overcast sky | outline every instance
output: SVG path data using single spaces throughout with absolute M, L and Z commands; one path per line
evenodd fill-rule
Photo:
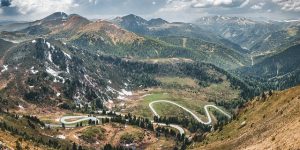
M 65 12 L 69 14 L 76 13 L 91 19 L 108 19 L 129 14 L 135 14 L 147 18 L 147 19 L 160 17 L 170 21 L 193 21 L 193 20 L 203 16 L 219 15 L 258 18 L 266 18 L 274 20 L 296 19 L 300 19 L 300 0 L 1 0 L 0 13 L 0 20 L 25 20 L 23 21 L 40 19 L 54 12 L 61 11 Z

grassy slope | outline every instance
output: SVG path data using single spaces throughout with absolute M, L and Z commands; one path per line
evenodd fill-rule
M 206 58 L 203 59 L 208 59 L 207 62 L 215 64 L 218 66 L 225 67 L 226 65 L 230 66 L 230 64 L 233 68 L 237 68 L 243 66 L 247 66 L 247 65 L 249 61 L 242 53 L 237 50 L 231 49 L 218 44 L 214 43 L 207 42 L 200 39 L 196 39 L 183 37 L 160 37 L 160 40 L 164 41 L 171 44 L 182 47 L 192 49 L 196 52 L 200 52 L 205 53 Z
M 2 58 L 6 50 L 9 49 L 12 45 L 13 47 L 13 43 L 0 39 L 0 58 Z
M 207 140 L 202 143 L 198 143 L 197 146 L 190 148 L 199 149 L 295 149 L 299 148 L 300 144 L 300 135 L 297 133 L 300 133 L 300 86 L 283 91 L 274 93 L 264 101 L 257 98 L 247 104 L 246 108 L 242 110 L 237 120 L 235 120 L 229 124 L 225 126 L 222 131 L 217 131 L 213 133 L 209 134 Z M 241 123 L 245 121 L 246 123 L 245 127 L 241 127 Z
M 182 89 L 176 88 L 168 88 L 156 89 L 148 93 L 152 95 L 147 95 L 137 100 L 128 101 L 126 105 L 128 105 L 124 112 L 129 112 L 135 115 L 140 116 L 152 118 L 153 115 L 149 107 L 149 103 L 153 101 L 160 100 L 168 100 L 173 101 L 191 110 L 196 114 L 197 114 L 205 120 L 206 116 L 198 112 L 203 112 L 203 108 L 205 104 L 210 104 L 209 99 L 215 99 L 217 100 L 222 99 L 227 100 L 232 100 L 239 97 L 239 90 L 230 90 L 227 83 L 223 83 L 221 84 L 212 84 L 211 86 L 203 88 L 203 87 L 189 89 L 189 88 Z M 180 118 L 187 117 L 192 118 L 192 116 L 178 107 L 171 104 L 165 103 L 157 103 L 153 105 L 155 109 L 160 116 L 177 116 Z M 225 96 L 224 93 L 228 93 Z

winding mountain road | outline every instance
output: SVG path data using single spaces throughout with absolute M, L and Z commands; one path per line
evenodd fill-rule
M 211 124 L 212 120 L 211 115 L 209 113 L 209 107 L 211 107 L 219 111 L 223 114 L 229 118 L 231 118 L 231 116 L 224 111 L 217 107 L 218 106 L 212 105 L 205 105 L 204 108 L 207 118 L 208 116 L 208 121 L 204 122 L 206 121 L 201 120 L 198 116 L 188 109 L 184 107 L 183 106 L 171 101 L 165 100 L 157 100 L 155 101 L 154 101 L 150 103 L 149 102 L 149 106 L 154 115 L 158 116 L 159 117 L 158 113 L 156 111 L 153 107 L 153 104 L 158 103 L 168 103 L 174 105 L 175 105 L 181 108 L 193 116 L 198 122 L 206 125 Z
M 75 124 L 80 122 L 92 120 L 93 121 L 99 121 L 96 117 L 86 116 L 65 116 L 61 118 L 60 121 L 62 123 L 66 125 L 68 125 Z M 72 120 L 70 119 L 74 120 L 72 119 L 76 119 L 78 120 L 70 121 L 65 121 L 68 120 Z
M 214 105 L 205 105 L 204 108 L 208 121 L 204 121 L 201 119 L 195 114 L 190 110 L 181 105 L 178 104 L 172 101 L 166 100 L 157 100 L 150 103 L 149 102 L 149 107 L 154 115 L 159 117 L 159 115 L 156 111 L 153 106 L 153 104 L 160 103 L 168 103 L 176 106 L 182 109 L 192 115 L 194 119 L 195 119 L 200 123 L 207 125 L 211 124 L 212 123 L 212 119 L 210 114 L 209 113 L 209 109 L 210 107 L 215 109 L 219 111 L 223 114 L 229 118 L 231 118 L 231 116 L 229 114 L 222 110 L 218 107 Z M 103 115 L 99 116 L 65 116 L 61 118 L 60 119 L 60 125 L 54 124 L 47 124 L 47 126 L 54 127 L 62 127 L 61 123 L 62 124 L 64 124 L 66 128 L 72 128 L 76 126 L 76 124 L 85 121 L 90 121 L 88 120 L 97 121 L 101 121 L 98 119 L 107 118 L 111 118 L 111 117 Z M 174 124 L 170 124 L 168 125 L 164 123 L 155 123 L 154 121 L 150 121 L 155 125 L 164 126 L 168 126 L 174 128 L 178 130 L 180 134 L 184 134 L 185 132 L 183 128 L 178 125 Z M 72 121 L 67 121 L 70 120 Z

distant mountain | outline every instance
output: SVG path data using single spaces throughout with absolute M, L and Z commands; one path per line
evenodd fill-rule
M 213 64 L 226 69 L 234 69 L 249 64 L 249 59 L 245 59 L 245 52 L 238 45 L 234 44 L 223 38 L 208 34 L 197 26 L 192 24 L 182 23 L 170 23 L 160 18 L 152 19 L 148 21 L 140 17 L 134 15 L 130 15 L 114 19 L 112 23 L 108 21 L 98 20 L 93 22 L 76 14 L 68 15 L 62 12 L 58 12 L 37 21 L 27 23 L 28 27 L 12 32 L 4 32 L 0 34 L 0 38 L 10 39 L 12 41 L 21 42 L 38 37 L 45 36 L 55 39 L 60 39 L 64 42 L 69 43 L 77 47 L 91 51 L 97 51 L 98 53 L 112 55 L 122 57 L 131 57 L 136 59 L 155 58 L 171 58 L 175 57 L 184 58 L 189 58 L 195 60 Z M 188 38 L 198 40 L 201 44 L 202 49 L 200 50 L 192 46 L 184 47 L 173 42 L 159 40 L 159 37 L 178 36 L 182 36 L 183 35 Z M 219 49 L 213 52 L 212 52 L 204 47 L 212 47 Z M 117 25 L 115 25 L 120 23 L 121 27 Z M 191 40 L 188 41 L 189 44 Z
M 138 34 L 143 35 L 155 37 L 178 36 L 185 36 L 187 37 L 200 39 L 200 40 L 218 44 L 228 48 L 234 49 L 241 52 L 246 52 L 240 46 L 231 42 L 230 41 L 223 38 L 214 34 L 214 33 L 210 31 L 204 30 L 196 25 L 195 24 L 179 22 L 175 22 L 171 23 L 164 20 L 160 18 L 154 19 L 152 19 L 148 21 L 138 16 L 133 15 L 129 15 L 127 16 L 115 18 L 112 22 L 128 30 Z
M 35 24 L 34 23 L 24 22 L 20 23 L 16 22 L 18 23 L 12 22 L 14 23 L 5 24 L 1 26 L 0 27 L 0 32 L 3 31 L 9 31 L 11 32 L 21 30 L 31 26 Z
M 230 40 L 230 41 L 240 45 L 242 47 L 246 49 L 251 49 L 259 40 L 267 34 L 278 31 L 285 27 L 286 24 L 278 22 L 260 21 L 255 21 L 250 19 L 237 17 L 214 16 L 209 16 L 207 17 L 202 17 L 195 21 L 195 23 L 204 29 L 212 32 L 223 37 L 224 38 Z
M 18 21 L 4 20 L 0 20 L 0 26 L 4 26 L 9 24 L 20 23 L 24 23 L 24 21 Z
M 62 21 L 67 19 L 68 17 L 68 15 L 66 13 L 62 12 L 56 12 L 48 16 L 43 19 L 42 18 L 42 22 L 48 22 L 61 20 Z
M 160 18 L 154 18 L 156 19 L 152 19 L 148 21 L 148 24 L 151 26 L 157 26 L 165 24 L 168 24 L 169 22 Z
M 256 44 L 252 46 L 251 51 L 255 52 L 256 53 L 265 53 L 269 51 L 280 51 L 281 48 L 283 50 L 290 46 L 294 45 L 300 42 L 300 26 L 290 26 L 283 30 L 281 30 L 276 32 L 272 32 L 261 37 Z
M 143 34 L 147 32 L 147 30 L 146 26 L 148 25 L 148 21 L 138 16 L 132 14 L 122 17 L 118 17 L 113 20 L 113 22 L 115 22 L 119 25 L 123 25 L 121 26 L 130 31 L 132 31 L 138 33 L 139 33 Z
M 19 23 L 8 24 L 0 27 L 0 31 L 7 31 L 11 32 L 18 31 L 25 32 L 31 34 L 45 34 L 50 32 L 54 32 L 58 30 L 66 30 L 67 27 L 70 30 L 74 30 L 78 29 L 79 26 L 89 23 L 89 20 L 85 18 L 75 14 L 67 15 L 66 13 L 62 12 L 56 12 L 40 20 L 35 21 L 31 22 Z
M 241 69 L 241 73 L 245 76 L 251 76 L 257 79 L 261 80 L 261 82 L 268 86 L 272 87 L 270 88 L 283 89 L 288 88 L 299 84 L 300 82 L 300 64 L 299 66 L 300 58 L 300 44 L 296 45 L 288 48 L 287 49 L 267 57 L 260 62 L 251 67 L 249 67 Z
M 205 45 L 202 46 L 204 47 L 200 50 L 196 49 L 193 47 L 183 47 L 174 42 L 172 42 L 158 38 L 158 39 L 143 37 L 136 34 L 123 29 L 109 22 L 105 21 L 97 21 L 87 25 L 83 27 L 75 34 L 71 37 L 69 42 L 78 47 L 92 51 L 96 51 L 98 52 L 121 57 L 125 57 L 137 59 L 156 58 L 171 58 L 175 57 L 182 58 L 189 58 L 195 60 L 214 64 L 220 67 L 228 69 L 238 68 L 243 66 L 246 62 L 243 55 L 230 49 L 225 48 L 221 46 L 217 47 L 220 48 L 215 52 L 205 49 Z M 228 50 L 227 55 L 225 51 L 218 53 L 223 50 Z M 201 42 L 203 44 L 209 44 L 208 42 Z M 215 45 L 217 44 L 209 43 L 211 45 Z M 190 40 L 188 40 L 189 45 Z

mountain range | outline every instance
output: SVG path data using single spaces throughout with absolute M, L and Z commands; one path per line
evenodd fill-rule
M 204 63 L 212 63 L 226 69 L 241 67 L 246 63 L 244 54 L 238 50 L 232 49 L 222 46 L 222 44 L 211 43 L 199 38 L 189 37 L 182 37 L 174 35 L 166 34 L 162 36 L 149 37 L 140 33 L 131 32 L 111 22 L 102 20 L 92 21 L 78 15 L 69 15 L 59 12 L 34 22 L 26 23 L 18 23 L 8 30 L 1 33 L 1 42 L 4 46 L 1 55 L 1 81 L 10 81 L 1 87 L 7 95 L 15 95 L 15 100 L 22 98 L 34 103 L 40 103 L 40 100 L 49 99 L 74 100 L 78 104 L 83 104 L 94 99 L 99 99 L 104 102 L 110 99 L 118 97 L 123 91 L 156 86 L 160 84 L 155 78 L 157 76 L 189 76 L 197 79 L 201 83 L 210 84 L 216 82 L 223 82 L 229 80 L 233 87 L 241 88 L 241 90 L 249 91 L 250 87 L 232 76 L 225 71 L 217 67 Z M 189 59 L 193 62 L 176 62 L 177 69 L 172 69 L 173 64 L 148 64 L 142 60 L 153 59 L 172 59 L 174 58 L 184 58 Z M 161 19 L 153 19 L 144 24 L 157 26 L 167 23 Z M 143 19 L 132 15 L 128 15 L 123 20 L 129 19 L 129 23 L 133 17 L 143 25 Z M 193 74 L 184 73 L 188 66 L 192 67 L 198 66 Z M 195 28 L 190 25 L 182 23 L 173 23 L 180 25 L 178 30 L 184 30 L 188 27 Z M 137 65 L 143 68 L 131 68 Z M 179 43 L 185 41 L 186 46 Z M 14 91 L 17 85 L 19 91 Z M 177 28 L 169 30 L 175 32 Z M 228 76 L 224 79 L 222 76 Z
M 138 110 L 132 110 L 133 115 L 148 115 L 144 104 L 159 99 L 171 99 L 188 107 L 199 108 L 192 111 L 203 117 L 205 113 L 198 105 L 205 106 L 214 104 L 232 115 L 229 120 L 214 110 L 210 110 L 214 116 L 210 121 L 214 123 L 209 127 L 189 120 L 190 115 L 185 112 L 177 113 L 186 116 L 183 126 L 191 132 L 192 137 L 183 140 L 179 145 L 183 147 L 189 141 L 196 141 L 190 148 L 209 148 L 230 149 L 235 145 L 249 147 L 253 141 L 238 145 L 240 141 L 250 139 L 250 130 L 244 130 L 242 120 L 252 121 L 258 124 L 259 129 L 254 129 L 256 137 L 259 130 L 267 130 L 261 126 L 264 120 L 257 120 L 253 114 L 248 114 L 247 110 L 252 110 L 256 113 L 260 112 L 269 113 L 274 110 L 265 106 L 266 102 L 277 108 L 276 113 L 287 108 L 273 103 L 280 96 L 280 104 L 289 99 L 296 103 L 295 97 L 286 96 L 289 91 L 295 92 L 299 87 L 294 88 L 272 95 L 273 90 L 284 90 L 300 84 L 300 21 L 258 21 L 246 18 L 218 16 L 211 16 L 199 18 L 194 23 L 172 22 L 159 18 L 147 20 L 133 14 L 108 20 L 90 20 L 77 14 L 67 14 L 63 12 L 56 12 L 42 19 L 30 22 L 4 22 L 0 24 L 0 108 L 7 108 L 6 112 L 0 109 L 0 127 L 4 127 L 1 115 L 9 118 L 14 115 L 8 109 L 25 111 L 24 108 L 56 108 L 63 112 L 85 114 L 100 113 L 95 110 L 104 110 L 128 111 L 128 108 L 141 109 L 142 114 L 133 114 Z M 122 119 L 122 115 L 117 115 L 110 111 L 110 114 L 117 116 L 114 121 Z M 280 117 L 272 116 L 271 121 L 277 123 Z M 226 132 L 233 125 L 237 132 Z M 228 139 L 220 144 L 213 145 L 220 139 Z M 39 136 L 46 136 L 43 131 L 38 131 Z M 161 113 L 169 114 L 161 106 Z M 240 137 L 241 133 L 247 134 L 246 138 Z M 125 119 L 131 118 L 132 114 L 127 114 Z M 170 118 L 168 124 L 177 119 Z M 135 100 L 127 101 L 128 96 Z M 262 107 L 254 108 L 254 104 Z M 205 132 L 208 128 L 213 132 Z M 152 124 L 148 117 L 146 120 Z

